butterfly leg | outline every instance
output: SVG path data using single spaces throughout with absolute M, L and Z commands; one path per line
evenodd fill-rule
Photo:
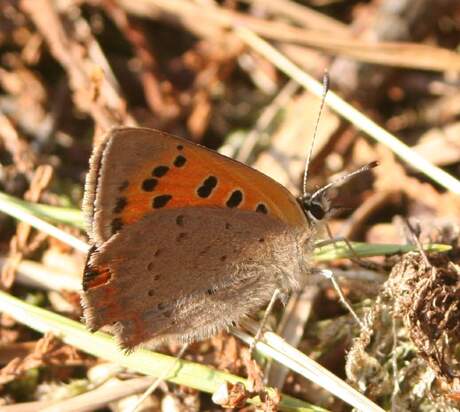
M 165 370 L 163 374 L 155 379 L 152 383 L 142 395 L 138 400 L 132 409 L 134 412 L 139 410 L 143 402 L 157 389 L 161 382 L 169 377 L 180 364 L 179 362 L 183 356 L 189 345 L 186 342 L 182 347 L 177 355 L 175 360 L 171 367 Z
M 312 272 L 319 274 L 325 277 L 330 280 L 334 288 L 338 294 L 339 298 L 342 303 L 348 310 L 352 315 L 361 328 L 365 327 L 363 323 L 354 310 L 351 305 L 347 300 L 332 271 L 327 269 L 313 269 Z
M 330 280 L 334 288 L 338 294 L 339 298 L 342 303 L 348 310 L 352 315 L 358 324 L 363 330 L 364 326 L 361 320 L 353 309 L 351 305 L 347 300 L 332 271 L 327 269 L 323 269 L 316 272 L 320 274 Z M 363 261 L 359 257 L 349 241 L 345 237 L 335 238 L 334 237 L 329 226 L 326 223 L 326 229 L 330 239 L 315 244 L 315 246 L 323 246 L 332 243 L 336 249 L 337 247 L 337 242 L 342 241 L 344 242 L 354 258 L 351 258 L 351 260 L 361 266 Z M 365 268 L 369 268 L 366 264 Z
M 280 289 L 276 288 L 274 292 L 266 309 L 263 316 L 258 329 L 256 333 L 253 341 L 251 342 L 249 350 L 250 357 L 252 358 L 253 352 L 258 341 L 259 341 L 264 329 L 269 316 L 273 309 L 275 303 L 281 293 Z

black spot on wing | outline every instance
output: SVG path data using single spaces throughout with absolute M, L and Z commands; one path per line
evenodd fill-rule
M 85 265 L 82 282 L 82 288 L 85 292 L 88 288 L 89 283 L 96 277 L 98 276 L 98 272 L 89 264 L 92 254 L 93 254 L 97 252 L 97 247 L 93 245 L 89 250 L 88 253 L 86 260 Z
M 181 227 L 185 226 L 184 225 L 184 216 L 182 215 L 178 215 L 176 218 L 176 224 Z
M 163 166 L 158 166 L 153 169 L 152 174 L 154 177 L 158 177 L 159 178 L 164 176 L 169 171 L 169 167 L 167 166 L 161 165 Z
M 112 234 L 114 234 L 118 232 L 122 229 L 123 225 L 123 222 L 121 218 L 114 218 L 111 223 Z
M 268 212 L 268 210 L 265 204 L 263 203 L 259 203 L 256 207 L 256 212 L 263 213 L 263 214 L 267 214 Z
M 152 205 L 153 208 L 156 209 L 164 207 L 172 198 L 172 197 L 173 196 L 165 194 L 167 195 L 160 195 L 153 198 Z
M 184 156 L 180 155 L 178 155 L 175 159 L 173 163 L 175 167 L 183 167 L 185 164 L 187 160 Z
M 230 208 L 235 208 L 239 206 L 243 200 L 243 192 L 240 190 L 234 190 L 228 199 L 226 203 L 226 206 Z
M 208 176 L 203 182 L 201 186 L 197 189 L 197 193 L 199 197 L 204 198 L 208 198 L 212 193 L 215 187 L 217 186 L 218 180 L 215 176 Z
M 118 214 L 122 212 L 126 206 L 127 205 L 127 201 L 126 197 L 119 197 L 116 201 L 115 208 L 114 206 L 113 213 L 114 213 Z
M 145 179 L 142 183 L 142 190 L 147 192 L 151 192 L 154 190 L 158 183 L 158 181 L 157 179 L 149 178 L 150 179 Z

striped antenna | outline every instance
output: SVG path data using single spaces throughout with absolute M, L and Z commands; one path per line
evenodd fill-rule
M 317 134 L 319 123 L 323 109 L 327 93 L 329 89 L 329 75 L 326 69 L 323 76 L 323 90 L 320 107 L 316 121 L 312 139 L 310 146 L 309 152 L 306 158 L 305 165 L 303 180 L 303 189 L 302 198 L 308 195 L 307 188 L 307 183 L 308 173 L 311 161 L 313 149 Z

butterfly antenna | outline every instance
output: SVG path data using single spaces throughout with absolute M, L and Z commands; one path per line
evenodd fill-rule
M 320 196 L 332 187 L 337 187 L 342 185 L 350 180 L 357 175 L 362 174 L 360 173 L 366 172 L 373 168 L 377 167 L 380 163 L 377 161 L 373 161 L 363 166 L 356 170 L 341 177 L 322 187 L 312 194 L 311 197 L 313 199 Z
M 316 121 L 313 135 L 309 150 L 308 156 L 306 157 L 304 173 L 303 180 L 303 197 L 307 196 L 307 183 L 308 173 L 311 161 L 313 149 L 317 134 L 319 123 L 323 109 L 325 101 L 326 96 L 329 89 L 329 75 L 326 69 L 323 76 L 323 90 L 320 107 Z

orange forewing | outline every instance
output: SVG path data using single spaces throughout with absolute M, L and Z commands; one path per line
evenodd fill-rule
M 172 198 L 164 208 L 207 206 L 223 207 L 234 189 L 241 189 L 243 193 L 243 201 L 238 207 L 244 210 L 256 210 L 257 204 L 264 203 L 272 214 L 283 220 L 295 225 L 304 222 L 304 216 L 292 195 L 283 187 L 271 179 L 251 168 L 202 147 L 163 133 L 152 132 L 152 139 L 164 139 L 168 143 L 167 148 L 158 154 L 156 158 L 139 169 L 139 173 L 132 177 L 132 182 L 126 190 L 126 197 L 131 207 L 125 209 L 121 216 L 124 223 L 132 223 L 138 220 L 146 213 L 152 213 L 152 195 L 170 194 Z M 152 171 L 159 166 L 165 166 L 170 168 L 165 175 L 157 179 L 158 183 L 153 192 L 146 192 L 141 190 L 143 181 L 152 177 Z M 198 197 L 197 190 L 208 176 L 217 176 L 218 182 L 211 196 L 204 198 Z M 182 156 L 186 159 L 184 165 L 175 168 L 174 162 L 178 156 Z M 177 146 L 183 146 L 183 150 L 178 150 Z

